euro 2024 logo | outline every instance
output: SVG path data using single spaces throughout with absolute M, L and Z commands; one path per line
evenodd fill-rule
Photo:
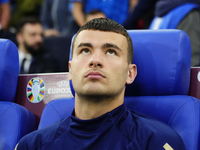
M 27 92 L 26 90 L 28 100 L 33 103 L 38 103 L 43 100 L 43 99 L 45 95 L 45 86 L 44 82 L 41 78 L 35 77 L 37 78 L 33 78 L 28 82 L 27 87 Z

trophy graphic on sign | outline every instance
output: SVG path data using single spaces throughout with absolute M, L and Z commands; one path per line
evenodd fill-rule
M 30 102 L 34 103 L 38 103 L 38 102 L 42 101 L 42 100 L 44 97 L 45 88 L 43 80 L 39 78 L 33 78 L 28 82 L 27 87 L 27 98 L 28 98 Z

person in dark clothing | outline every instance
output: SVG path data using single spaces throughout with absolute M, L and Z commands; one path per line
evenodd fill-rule
M 129 14 L 127 18 L 123 24 L 123 26 L 127 29 L 138 29 L 138 23 L 141 18 L 143 20 L 143 24 L 142 28 L 147 29 L 148 29 L 151 22 L 154 17 L 154 13 L 155 5 L 158 0 L 139 0 L 133 11 Z
M 156 3 L 155 12 L 155 18 L 152 22 L 150 28 L 151 29 L 179 29 L 185 31 L 188 35 L 190 39 L 192 52 L 191 53 L 191 67 L 195 67 L 200 66 L 200 15 L 200 1 L 198 0 L 160 0 Z
M 169 11 L 177 7 L 178 6 L 179 6 L 186 3 L 192 3 L 200 5 L 200 1 L 198 0 L 158 0 L 158 2 L 156 4 L 155 12 L 155 16 L 157 16 L 161 17 L 168 13 Z
M 66 36 L 71 37 L 78 31 L 79 27 L 76 23 L 73 17 L 71 12 L 73 7 L 73 4 L 68 1 L 70 0 L 43 0 L 43 2 L 41 12 L 41 20 L 44 30 L 44 36 L 48 37 L 51 36 Z
M 26 18 L 22 20 L 21 20 L 18 27 L 17 39 L 18 43 L 19 59 L 20 68 L 20 72 L 21 74 L 34 73 L 46 73 L 55 72 L 59 71 L 58 67 L 57 62 L 53 56 L 43 47 L 43 31 L 41 23 L 38 19 L 34 18 Z
M 54 124 L 42 129 L 32 132 L 21 139 L 16 149 L 21 150 L 27 149 L 30 150 L 53 150 L 57 149 L 62 150 L 66 149 L 71 150 L 127 150 L 157 150 L 166 149 L 185 150 L 184 144 L 180 136 L 175 131 L 165 124 L 140 114 L 128 109 L 124 105 L 124 95 L 126 84 L 131 84 L 135 79 L 137 72 L 136 65 L 132 64 L 133 58 L 133 47 L 131 38 L 123 26 L 112 20 L 105 18 L 98 18 L 90 21 L 83 25 L 75 36 L 72 48 L 72 59 L 69 63 L 69 74 L 72 81 L 75 92 L 75 108 L 72 115 L 59 121 Z

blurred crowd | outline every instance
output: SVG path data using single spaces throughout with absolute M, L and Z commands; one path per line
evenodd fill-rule
M 194 67 L 199 66 L 200 54 L 200 0 L 94 0 L 26 0 L 0 0 L 0 38 L 4 38 L 12 40 L 18 47 L 19 52 L 20 74 L 35 73 L 64 72 L 68 72 L 68 57 L 72 37 L 84 23 L 94 18 L 106 17 L 114 20 L 123 25 L 127 29 L 179 29 L 185 31 L 189 36 L 191 41 L 192 57 L 191 66 Z

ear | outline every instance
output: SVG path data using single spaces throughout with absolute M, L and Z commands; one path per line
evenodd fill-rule
M 68 62 L 69 74 L 69 80 L 73 80 L 71 78 L 71 61 Z
M 135 64 L 131 64 L 130 63 L 129 68 L 128 72 L 129 70 L 126 82 L 126 84 L 131 84 L 134 80 L 137 74 L 137 68 Z
M 23 43 L 22 42 L 22 37 L 21 33 L 18 33 L 16 36 L 16 38 L 19 44 Z

